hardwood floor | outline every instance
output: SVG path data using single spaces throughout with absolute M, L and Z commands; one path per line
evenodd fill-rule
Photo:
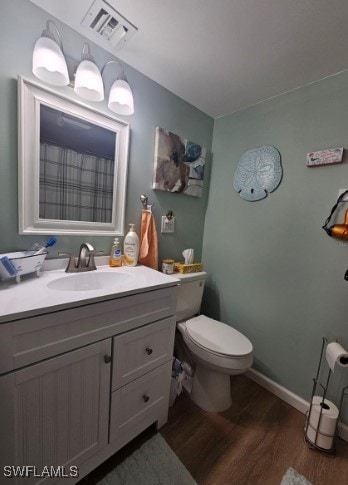
M 308 449 L 303 440 L 305 419 L 304 415 L 252 381 L 244 376 L 234 376 L 232 380 L 233 403 L 230 409 L 223 413 L 216 414 L 203 412 L 184 395 L 180 396 L 170 410 L 168 423 L 159 431 L 170 446 L 200 485 L 279 485 L 288 467 L 292 467 L 316 485 L 348 485 L 348 443 L 338 438 L 336 456 L 332 456 Z
M 161 434 L 192 475 L 199 485 L 279 485 L 288 467 L 292 467 L 315 485 L 348 485 L 348 442 L 338 439 L 336 457 L 310 450 L 303 441 L 305 420 L 305 416 L 245 376 L 236 376 L 231 379 L 233 402 L 229 410 L 220 414 L 206 413 L 199 408 L 185 395 L 181 395 L 170 409 L 168 423 L 159 430 Z M 78 485 L 94 485 L 157 431 L 151 427 L 114 455 L 89 475 L 80 481 Z M 181 485 L 179 484 L 160 484 L 164 485 Z

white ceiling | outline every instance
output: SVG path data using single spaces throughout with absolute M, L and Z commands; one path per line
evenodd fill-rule
M 112 6 L 138 28 L 138 32 L 119 50 L 109 50 L 117 57 L 209 115 L 215 118 L 220 117 L 348 68 L 348 0 L 106 0 Z M 96 38 L 80 23 L 94 0 L 30 0 L 34 3 L 96 43 Z

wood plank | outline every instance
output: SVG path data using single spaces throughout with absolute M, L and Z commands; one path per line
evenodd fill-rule
M 348 443 L 338 439 L 336 457 L 308 449 L 303 440 L 305 419 L 303 414 L 244 376 L 236 376 L 231 379 L 233 402 L 231 408 L 223 413 L 216 414 L 203 412 L 184 395 L 179 397 L 174 406 L 170 409 L 168 422 L 161 430 L 162 435 L 196 480 L 201 485 L 231 484 L 246 485 L 279 485 L 288 467 L 293 467 L 316 485 L 344 485 L 348 483 Z
M 348 485 L 348 443 L 338 439 L 336 456 L 333 457 L 308 449 L 303 440 L 305 419 L 303 414 L 245 376 L 233 376 L 231 381 L 233 401 L 231 408 L 227 412 L 216 414 L 206 412 L 200 409 L 185 395 L 181 395 L 169 411 L 168 423 L 159 430 L 169 445 L 190 472 L 199 485 L 279 485 L 288 467 L 292 467 L 307 478 L 315 485 Z M 153 428 L 149 428 L 82 480 L 78 485 L 93 485 L 155 433 Z

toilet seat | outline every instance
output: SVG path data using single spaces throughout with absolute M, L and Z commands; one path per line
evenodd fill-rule
M 235 329 L 223 323 L 208 317 L 204 315 L 200 315 L 186 321 L 186 334 L 193 343 L 205 351 L 218 356 L 236 359 L 243 359 L 251 354 L 253 350 L 252 344 L 245 336 Z

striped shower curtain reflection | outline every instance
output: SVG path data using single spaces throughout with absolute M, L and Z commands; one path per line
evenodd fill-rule
M 52 219 L 76 221 L 85 221 L 107 223 L 111 223 L 113 198 L 114 176 L 114 160 L 92 154 L 79 152 L 70 148 L 58 146 L 52 143 L 40 142 L 40 174 L 39 215 L 40 219 Z

